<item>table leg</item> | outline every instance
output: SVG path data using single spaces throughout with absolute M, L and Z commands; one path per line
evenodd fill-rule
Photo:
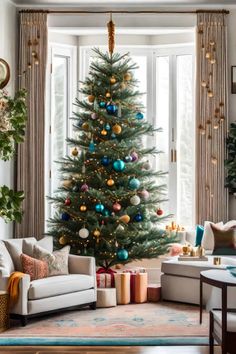
M 200 275 L 200 324 L 202 324 L 202 280 Z

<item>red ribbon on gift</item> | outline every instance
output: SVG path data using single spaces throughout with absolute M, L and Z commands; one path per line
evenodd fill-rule
M 115 271 L 110 268 L 101 267 L 95 272 L 98 274 L 105 274 L 103 273 L 110 274 L 111 276 L 111 286 L 114 287 L 115 283 L 114 278 L 114 274 L 117 272 Z

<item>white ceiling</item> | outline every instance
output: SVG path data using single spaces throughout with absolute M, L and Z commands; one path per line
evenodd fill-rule
M 146 8 L 152 6 L 195 6 L 200 7 L 211 6 L 223 7 L 227 5 L 236 5 L 236 0 L 174 0 L 120 0 L 73 0 L 67 0 L 69 1 L 61 0 L 10 0 L 19 6 L 26 7 L 24 6 L 36 7 L 40 6 L 47 7 L 53 6 L 64 7 L 79 7 L 84 6 L 88 7 L 90 6 L 103 7 L 101 6 L 112 7 L 114 6 L 119 7 L 123 6 L 130 7 L 144 7 Z

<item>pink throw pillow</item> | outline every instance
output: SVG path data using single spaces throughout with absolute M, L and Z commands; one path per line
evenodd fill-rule
M 183 245 L 182 244 L 174 243 L 176 244 L 172 244 L 169 249 L 169 255 L 173 257 L 176 256 L 180 255 L 182 253 L 182 249 Z
M 48 275 L 48 265 L 46 261 L 39 260 L 31 257 L 25 254 L 21 254 L 21 260 L 23 272 L 30 275 L 30 279 L 31 281 L 47 277 Z

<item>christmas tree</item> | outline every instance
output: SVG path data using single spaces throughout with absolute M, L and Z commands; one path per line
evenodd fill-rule
M 226 181 L 226 187 L 228 188 L 230 193 L 236 195 L 236 123 L 231 123 L 227 140 L 228 159 L 225 162 L 225 164 L 227 172 Z
M 108 25 L 109 31 L 109 53 L 103 53 L 98 49 L 94 49 L 96 56 L 90 67 L 90 71 L 80 91 L 85 99 L 76 100 L 77 111 L 74 118 L 75 137 L 67 140 L 72 147 L 71 156 L 64 157 L 61 169 L 63 181 L 62 186 L 53 199 L 57 210 L 55 217 L 51 220 L 51 228 L 49 233 L 53 235 L 57 248 L 67 244 L 71 245 L 71 253 L 94 256 L 98 265 L 108 268 L 118 263 L 126 263 L 134 260 L 146 258 L 155 258 L 159 255 L 166 253 L 169 243 L 174 241 L 159 225 L 166 219 L 160 206 L 165 199 L 166 186 L 161 179 L 167 174 L 161 171 L 153 172 L 147 156 L 161 153 L 155 148 L 143 148 L 142 139 L 145 134 L 152 135 L 161 130 L 155 129 L 145 120 L 142 106 L 140 102 L 140 93 L 137 89 L 138 82 L 134 79 L 135 66 L 128 54 L 124 55 L 113 53 L 114 45 L 114 25 L 111 20 Z

